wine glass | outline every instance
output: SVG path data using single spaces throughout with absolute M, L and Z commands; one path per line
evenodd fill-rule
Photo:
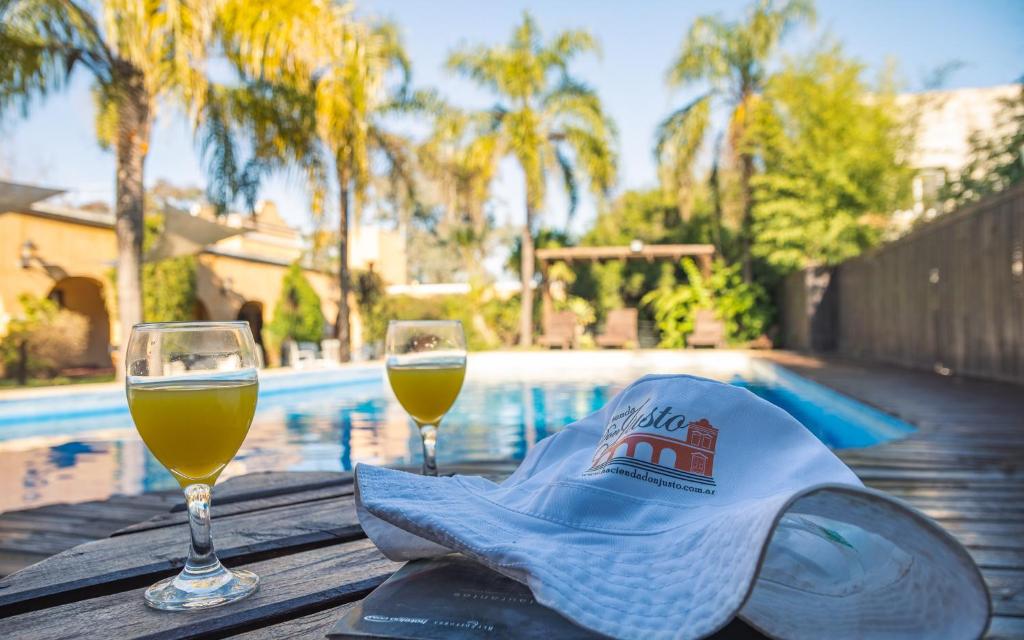
M 177 576 L 156 583 L 144 592 L 147 605 L 162 610 L 197 610 L 226 604 L 240 599 L 258 590 L 259 577 L 246 570 L 227 570 L 216 557 L 210 534 L 210 506 L 213 483 L 237 452 L 249 430 L 257 402 L 258 383 L 256 347 L 247 322 L 140 323 L 133 328 L 126 352 L 126 390 L 131 415 L 138 431 L 151 453 L 171 472 L 185 493 L 191 531 L 191 545 L 185 566 Z
M 423 475 L 438 476 L 435 454 L 437 430 L 441 420 L 451 407 L 460 392 L 465 377 L 466 359 L 466 341 L 460 321 L 390 321 L 386 337 L 386 365 L 388 378 L 398 400 L 418 426 L 423 446 Z

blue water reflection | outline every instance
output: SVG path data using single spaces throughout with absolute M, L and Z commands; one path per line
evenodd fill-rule
M 297 388 L 261 389 L 258 410 L 247 440 L 222 477 L 267 470 L 350 470 L 359 462 L 419 465 L 422 456 L 419 435 L 377 371 L 356 377 L 312 379 Z M 104 413 L 0 425 L 0 511 L 55 502 L 101 499 L 115 493 L 137 493 L 177 486 L 171 476 L 145 449 L 123 404 Z M 547 381 L 469 380 L 439 431 L 438 456 L 440 466 L 459 460 L 522 459 L 532 445 L 602 406 L 627 384 L 632 375 L 621 380 L 600 382 L 581 380 Z M 860 446 L 902 435 L 909 429 L 896 420 L 791 374 L 768 372 L 755 384 L 736 377 L 732 381 L 785 408 L 832 448 Z

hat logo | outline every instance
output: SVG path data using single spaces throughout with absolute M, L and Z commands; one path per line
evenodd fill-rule
M 682 440 L 646 431 L 635 430 L 619 437 L 612 445 L 599 447 L 587 474 L 603 472 L 614 467 L 628 467 L 682 481 L 714 486 L 713 469 L 718 430 L 705 418 L 686 423 L 687 431 L 686 438 Z M 658 484 L 671 485 L 671 481 Z

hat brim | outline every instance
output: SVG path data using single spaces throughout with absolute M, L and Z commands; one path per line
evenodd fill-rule
M 738 616 L 769 636 L 796 639 L 821 637 L 825 628 L 830 638 L 979 638 L 985 634 L 991 614 L 990 598 L 981 573 L 961 544 L 928 517 L 901 501 L 874 490 L 841 485 L 804 489 L 790 500 L 780 514 L 759 564 L 758 576 Z M 808 517 L 835 524 L 838 529 L 860 533 L 853 547 L 863 551 L 855 557 L 867 563 L 851 562 L 847 577 L 815 576 L 813 566 L 802 575 L 794 572 L 802 564 L 790 558 L 803 550 L 792 540 L 780 540 L 779 519 Z
M 431 542 L 420 548 L 456 550 L 530 587 L 537 601 L 594 631 L 619 638 L 702 638 L 725 626 L 736 614 L 767 634 L 787 638 L 820 637 L 825 629 L 834 640 L 872 635 L 894 638 L 928 637 L 973 638 L 983 634 L 989 617 L 989 598 L 979 572 L 960 545 L 925 516 L 879 492 L 842 485 L 818 485 L 792 494 L 746 501 L 709 509 L 705 517 L 672 528 L 638 535 L 604 534 L 579 530 L 543 517 L 504 508 L 458 477 L 432 478 L 361 464 L 356 469 L 357 506 L 395 527 Z M 837 586 L 826 576 L 801 575 L 795 584 L 786 582 L 815 549 L 775 550 L 781 544 L 801 543 L 800 534 L 769 544 L 787 512 L 812 524 L 827 521 L 846 523 L 838 528 L 867 530 L 913 559 L 910 563 L 889 564 L 880 582 L 855 571 Z M 387 555 L 388 549 L 369 527 L 367 533 Z

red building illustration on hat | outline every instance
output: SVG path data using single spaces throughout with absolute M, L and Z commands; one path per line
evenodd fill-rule
M 609 465 L 620 463 L 667 475 L 714 485 L 713 466 L 718 430 L 705 418 L 688 423 L 685 441 L 649 432 L 636 432 L 625 435 L 598 455 L 594 460 L 590 470 L 597 470 Z

